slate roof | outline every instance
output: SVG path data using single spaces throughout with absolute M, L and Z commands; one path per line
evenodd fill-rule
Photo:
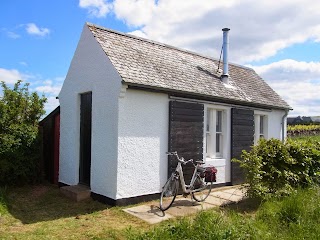
M 229 102 L 252 106 L 258 106 L 285 109 L 290 109 L 290 107 L 271 87 L 267 85 L 259 75 L 252 69 L 234 64 L 229 63 L 229 84 L 224 84 L 220 79 L 217 69 L 217 60 L 212 59 L 195 53 L 145 39 L 107 29 L 102 27 L 87 23 L 89 29 L 108 57 L 120 75 L 125 84 L 161 90 L 165 90 L 169 92 L 177 92 L 202 97 L 213 100 Z

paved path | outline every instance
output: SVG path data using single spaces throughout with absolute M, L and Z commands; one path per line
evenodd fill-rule
M 145 204 L 123 209 L 124 211 L 145 221 L 151 224 L 155 224 L 165 220 L 179 216 L 182 216 L 195 213 L 198 211 L 208 209 L 219 206 L 240 201 L 244 196 L 244 191 L 240 189 L 240 186 L 231 186 L 233 187 L 214 188 L 206 200 L 202 203 L 191 201 L 190 196 L 184 199 L 182 196 L 178 196 L 171 207 L 167 211 L 163 212 L 159 209 L 159 201 L 150 202 Z

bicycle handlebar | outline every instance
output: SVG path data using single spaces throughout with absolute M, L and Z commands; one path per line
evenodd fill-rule
M 189 163 L 190 162 L 192 162 L 194 165 L 193 160 L 194 159 L 190 159 L 186 161 L 183 157 L 179 157 L 177 151 L 173 152 L 166 152 L 167 155 L 172 155 L 176 156 L 178 161 L 185 165 Z

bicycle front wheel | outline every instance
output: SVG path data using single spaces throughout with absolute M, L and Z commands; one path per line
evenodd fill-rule
M 171 206 L 175 199 L 178 191 L 179 184 L 174 174 L 172 174 L 165 184 L 161 193 L 160 200 L 160 209 L 163 211 L 167 210 Z
M 203 177 L 202 179 L 198 174 L 197 176 L 194 185 L 196 188 L 191 192 L 192 196 L 193 199 L 199 202 L 201 202 L 205 200 L 209 195 L 211 191 L 212 187 L 212 182 L 205 182 Z

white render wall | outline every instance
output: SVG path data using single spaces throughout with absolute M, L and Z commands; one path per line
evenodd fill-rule
M 254 112 L 255 116 L 256 114 L 261 115 L 266 115 L 268 120 L 267 127 L 267 139 L 274 138 L 281 140 L 282 140 L 282 119 L 285 114 L 285 111 L 283 110 L 279 110 L 265 111 L 255 110 Z M 286 118 L 284 123 L 285 127 L 285 138 L 286 136 Z
M 169 102 L 168 95 L 164 94 L 144 91 L 127 89 L 123 98 L 119 99 L 118 151 L 118 152 L 117 199 L 125 198 L 156 193 L 160 192 L 162 187 L 167 179 L 168 163 L 168 158 L 165 152 L 168 151 L 168 134 L 169 112 Z
M 59 95 L 59 99 L 61 108 L 60 163 L 59 170 L 59 182 L 71 185 L 75 185 L 79 183 L 79 177 L 80 113 L 80 94 L 91 91 L 92 93 L 92 131 L 91 164 L 91 191 L 111 198 L 115 199 L 116 195 L 117 175 L 117 147 L 118 125 L 118 99 L 121 88 L 121 79 L 111 63 L 91 33 L 85 25 L 79 42 L 61 91 Z

